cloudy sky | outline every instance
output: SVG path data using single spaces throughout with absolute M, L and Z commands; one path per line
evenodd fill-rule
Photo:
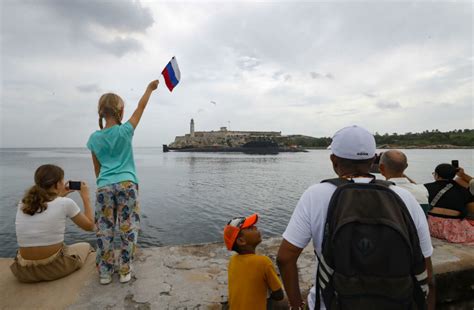
M 222 126 L 235 130 L 268 130 L 315 136 L 329 136 L 344 125 L 359 124 L 374 132 L 416 132 L 433 129 L 448 130 L 473 127 L 473 5 L 471 1 L 415 2 L 350 1 L 318 2 L 242 2 L 70 1 L 50 0 L 30 1 L 6 0 L 1 2 L 1 119 L 0 147 L 84 147 L 91 132 L 98 128 L 97 101 L 103 92 L 116 92 L 126 101 L 125 118 L 130 116 L 149 81 L 159 77 L 161 84 L 153 95 L 135 135 L 135 146 L 156 146 L 173 141 L 175 136 L 188 132 L 190 119 L 194 118 L 197 130 L 215 130 Z M 181 82 L 171 94 L 167 89 L 160 72 L 172 56 L 176 56 L 181 70 Z

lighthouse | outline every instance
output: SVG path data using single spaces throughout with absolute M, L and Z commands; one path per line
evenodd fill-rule
M 194 128 L 194 121 L 195 120 L 191 119 L 190 124 L 190 136 L 193 137 L 194 137 L 194 131 L 195 133 Z

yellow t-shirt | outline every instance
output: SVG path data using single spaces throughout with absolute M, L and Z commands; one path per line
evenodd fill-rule
M 266 302 L 268 290 L 277 291 L 283 287 L 278 277 L 271 261 L 267 256 L 252 254 L 248 254 L 240 255 L 238 254 L 231 257 L 228 266 L 228 282 L 229 302 L 230 310 L 237 310 L 242 309 L 246 310 L 253 309 L 257 310 L 262 309 L 266 309 Z

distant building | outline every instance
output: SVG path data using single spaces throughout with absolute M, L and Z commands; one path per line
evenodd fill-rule
M 190 133 L 183 136 L 177 136 L 174 142 L 168 146 L 172 148 L 195 147 L 220 146 L 223 147 L 235 147 L 240 146 L 248 142 L 258 140 L 271 140 L 274 138 L 281 137 L 281 132 L 269 131 L 231 131 L 227 130 L 227 127 L 220 127 L 220 131 L 195 131 L 195 124 L 193 119 L 190 120 Z

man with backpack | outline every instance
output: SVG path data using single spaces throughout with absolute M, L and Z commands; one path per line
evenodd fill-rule
M 414 197 L 406 190 L 386 181 L 376 180 L 369 172 L 376 150 L 375 139 L 366 129 L 356 126 L 350 126 L 339 130 L 332 138 L 330 159 L 338 178 L 324 181 L 308 188 L 301 197 L 283 234 L 283 240 L 278 253 L 277 260 L 291 309 L 307 309 L 299 288 L 297 261 L 302 251 L 312 238 L 317 261 L 315 284 L 311 289 L 307 300 L 309 309 L 426 309 L 434 309 L 434 287 L 432 283 L 432 270 L 431 257 L 433 249 L 425 215 Z

